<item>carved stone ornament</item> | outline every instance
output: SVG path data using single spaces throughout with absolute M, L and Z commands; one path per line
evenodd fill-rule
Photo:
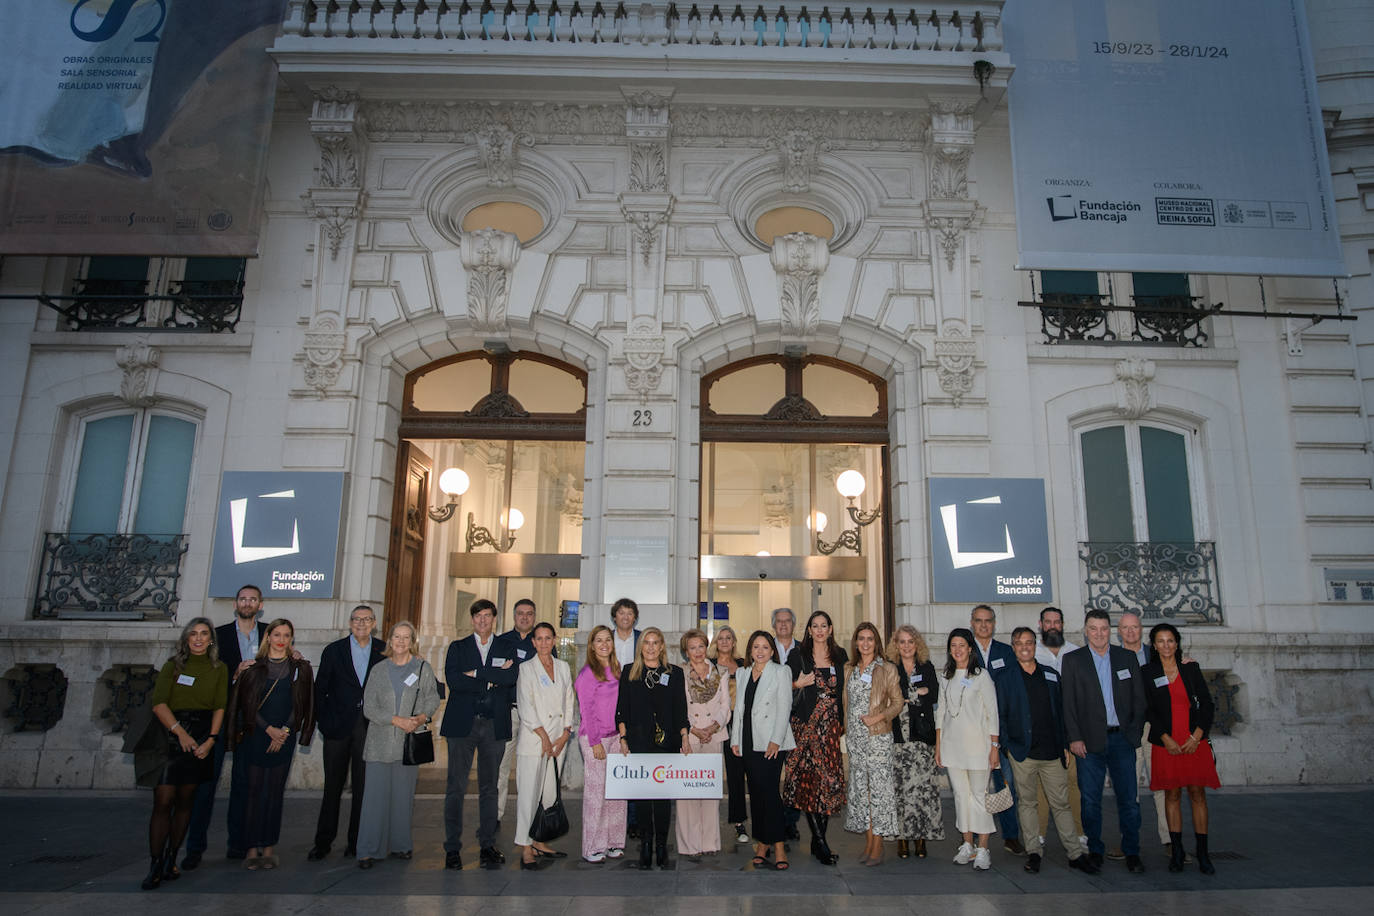
M 930 121 L 926 134 L 926 143 L 929 165 L 929 197 L 936 199 L 964 199 L 968 197 L 968 165 L 973 151 L 975 135 L 972 115 L 976 107 L 976 100 L 954 99 L 937 99 L 932 101 Z
M 772 144 L 779 154 L 785 192 L 804 193 L 810 191 L 812 181 L 819 164 L 819 153 L 829 151 L 832 144 L 828 139 L 812 130 L 802 129 L 790 129 L 772 138 Z
M 583 526 L 583 520 L 584 493 L 579 480 L 569 473 L 562 482 L 562 498 L 560 502 L 560 515 L 571 525 L 579 528 Z
M 775 237 L 770 261 L 779 278 L 780 286 L 779 296 L 782 331 L 786 337 L 805 337 L 814 333 L 820 321 L 819 285 L 829 260 L 829 249 L 825 240 L 808 233 L 798 232 Z
M 936 218 L 932 223 L 936 230 L 940 246 L 945 258 L 948 270 L 954 270 L 963 234 L 969 225 L 969 220 L 955 217 Z
M 315 389 L 318 397 L 323 398 L 327 390 L 335 385 L 343 365 L 342 357 L 347 341 L 339 314 L 331 311 L 322 311 L 313 317 L 305 334 L 303 352 L 306 360 L 304 372 L 306 384 Z
M 361 188 L 361 152 L 362 136 L 357 116 L 358 93 L 330 87 L 316 93 L 309 122 L 310 130 L 320 149 L 321 155 L 320 165 L 317 171 L 317 186 L 327 188 Z
M 637 250 L 642 262 L 646 267 L 650 265 L 656 246 L 660 229 L 666 222 L 672 210 L 673 198 L 668 196 L 664 205 L 653 207 L 632 207 L 622 203 L 622 214 L 631 225 L 631 245 L 632 253 Z
M 344 241 L 352 230 L 354 224 L 360 217 L 365 195 L 361 190 L 354 188 L 313 188 L 300 196 L 308 216 L 319 223 L 332 260 L 337 260 Z
M 789 422 L 814 422 L 823 420 L 824 416 L 811 402 L 801 395 L 787 395 L 775 403 L 763 417 L 767 420 Z
M 661 192 L 667 190 L 666 144 L 654 141 L 648 142 L 631 142 L 630 147 L 630 166 L 628 188 L 630 192 Z
M 1151 360 L 1134 357 L 1116 362 L 1115 368 L 1117 399 L 1117 412 L 1127 418 L 1134 420 L 1140 419 L 1151 407 L 1150 382 L 1155 378 L 1156 364 Z
M 793 497 L 793 480 L 787 476 L 778 484 L 771 485 L 763 495 L 763 520 L 766 527 L 782 529 L 790 527 L 794 502 Z
M 503 334 L 507 332 L 507 311 L 510 275 L 519 254 L 519 241 L 516 235 L 491 228 L 485 228 L 463 234 L 460 247 L 460 258 L 467 273 L 468 311 L 474 330 L 485 333 Z
M 487 172 L 487 183 L 489 187 L 500 188 L 513 186 L 516 161 L 517 134 L 509 127 L 503 124 L 492 122 L 474 132 L 474 141 L 477 145 L 480 162 Z
M 656 320 L 649 316 L 638 316 L 631 320 L 622 344 L 622 351 L 626 359 L 625 374 L 627 387 L 639 395 L 641 402 L 646 402 L 650 394 L 658 389 L 662 373 L 662 361 L 666 348 L 665 338 Z
M 148 407 L 158 400 L 154 393 L 156 376 L 160 362 L 160 352 L 149 345 L 147 338 L 140 337 L 131 343 L 115 350 L 115 363 L 123 371 L 118 397 L 131 407 Z
M 963 322 L 958 320 L 947 320 L 942 327 L 941 334 L 933 341 L 938 381 L 941 388 L 953 401 L 955 407 L 959 407 L 963 398 L 972 391 L 975 377 L 974 362 L 976 354 L 976 345 Z

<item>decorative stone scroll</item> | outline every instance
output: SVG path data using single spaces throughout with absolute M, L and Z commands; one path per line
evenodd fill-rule
M 653 317 L 640 315 L 632 319 L 622 343 L 622 351 L 626 359 L 625 372 L 627 388 L 639 395 L 641 403 L 646 402 L 649 396 L 658 389 L 662 374 L 662 362 L 666 349 L 665 338 L 657 320 Z
M 976 345 L 963 322 L 951 319 L 944 322 L 940 335 L 934 340 L 934 351 L 938 381 L 941 388 L 953 401 L 955 407 L 959 407 L 964 397 L 971 393 L 975 378 L 974 360 L 976 356 Z
M 945 200 L 960 200 L 968 198 L 968 166 L 974 147 L 975 131 L 972 117 L 978 101 L 967 99 L 932 99 L 930 118 L 925 137 L 929 171 L 928 194 L 930 198 Z
M 357 93 L 330 87 L 316 92 L 309 123 L 311 134 L 320 150 L 320 161 L 316 171 L 317 182 L 301 198 L 308 216 L 319 223 L 332 260 L 336 260 L 344 242 L 360 217 L 364 199 L 362 187 L 362 164 L 364 159 L 365 139 L 359 122 Z
M 831 150 L 832 143 L 815 129 L 796 128 L 787 130 L 772 138 L 772 146 L 779 152 L 781 169 L 783 174 L 783 190 L 793 193 L 804 193 L 810 191 L 812 180 L 819 166 L 819 154 Z
M 463 233 L 460 248 L 460 259 L 467 273 L 468 313 L 475 331 L 503 335 L 508 332 L 507 315 L 510 275 L 518 256 L 520 248 L 517 235 L 490 228 Z
M 794 232 L 774 238 L 771 263 L 779 279 L 779 298 L 783 338 L 803 338 L 814 334 L 820 319 L 819 287 L 821 279 L 828 265 L 830 253 L 826 240 L 804 232 Z
M 1151 360 L 1135 357 L 1117 361 L 1115 368 L 1117 399 L 1117 412 L 1128 419 L 1139 420 L 1151 407 L 1150 382 L 1155 378 L 1156 364 Z
M 147 338 L 141 336 L 129 344 L 115 349 L 115 363 L 122 371 L 122 378 L 117 396 L 130 407 L 147 407 L 156 402 L 155 381 L 161 354 L 156 348 L 150 346 Z
M 315 389 L 317 396 L 323 399 L 328 389 L 336 385 L 343 363 L 343 354 L 347 341 L 339 314 L 332 311 L 323 311 L 314 315 L 304 336 L 304 355 L 306 360 L 304 371 L 306 384 Z

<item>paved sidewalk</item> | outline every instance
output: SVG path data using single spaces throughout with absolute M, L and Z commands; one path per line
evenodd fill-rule
M 1169 874 L 1153 835 L 1145 836 L 1147 874 L 1132 877 L 1120 862 L 1107 862 L 1102 875 L 1091 878 L 1069 870 L 1054 840 L 1040 875 L 1025 874 L 1022 858 L 1007 854 L 993 836 L 993 870 L 982 874 L 951 863 L 956 841 L 932 842 L 930 859 L 898 860 L 890 843 L 887 862 L 875 869 L 856 866 L 862 839 L 835 828 L 831 838 L 842 861 L 825 868 L 807 855 L 807 841 L 793 845 L 791 872 L 755 872 L 746 849 L 727 842 L 721 854 L 679 863 L 675 871 L 641 873 L 614 862 L 593 866 L 578 859 L 580 799 L 567 794 L 574 832 L 554 845 L 570 855 L 536 873 L 521 872 L 509 842 L 514 825 L 503 823 L 501 840 L 510 864 L 496 872 L 477 869 L 475 849 L 466 847 L 462 872 L 442 869 L 442 797 L 417 798 L 414 860 L 386 860 L 367 872 L 342 857 L 340 846 L 326 862 L 307 863 L 319 793 L 289 793 L 278 871 L 250 873 L 222 857 L 223 827 L 211 831 L 212 851 L 200 869 L 151 893 L 137 889 L 146 866 L 146 825 L 150 799 L 148 792 L 0 792 L 1 855 L 0 915 L 121 911 L 120 916 L 188 909 L 197 913 L 369 913 L 381 905 L 406 913 L 523 914 L 537 907 L 539 915 L 628 912 L 628 897 L 652 897 L 656 914 L 700 913 L 699 895 L 731 899 L 723 908 L 745 914 L 798 913 L 797 895 L 818 898 L 802 906 L 813 913 L 861 912 L 867 916 L 916 913 L 1047 914 L 1208 912 L 1208 916 L 1231 913 L 1370 912 L 1367 889 L 1374 885 L 1367 826 L 1374 818 L 1374 788 L 1286 787 L 1219 791 L 1210 795 L 1216 875 L 1207 879 L 1191 867 L 1181 875 Z M 1113 846 L 1114 806 L 1107 800 L 1107 846 Z M 946 837 L 953 837 L 951 804 L 945 799 Z M 465 820 L 475 824 L 475 799 L 470 798 Z M 1154 824 L 1147 795 L 1143 821 Z

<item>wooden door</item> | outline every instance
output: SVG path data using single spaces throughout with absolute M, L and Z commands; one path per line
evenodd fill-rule
M 432 464 L 430 457 L 408 441 L 402 440 L 398 450 L 397 483 L 394 492 L 382 637 L 389 633 L 391 626 L 402 620 L 408 620 L 421 627 L 424 552 L 424 542 L 428 521 L 428 487 Z

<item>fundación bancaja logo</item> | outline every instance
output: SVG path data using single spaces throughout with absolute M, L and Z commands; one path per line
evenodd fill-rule
M 230 472 L 223 475 L 209 590 L 212 597 L 232 597 L 243 583 L 258 584 L 266 597 L 333 598 L 344 477 L 341 472 Z
M 1138 202 L 1125 200 L 1088 200 L 1067 194 L 1050 196 L 1046 198 L 1048 208 L 1052 222 L 1075 220 L 1098 222 L 1123 223 L 1128 221 L 1130 215 L 1141 212 L 1142 208 Z

